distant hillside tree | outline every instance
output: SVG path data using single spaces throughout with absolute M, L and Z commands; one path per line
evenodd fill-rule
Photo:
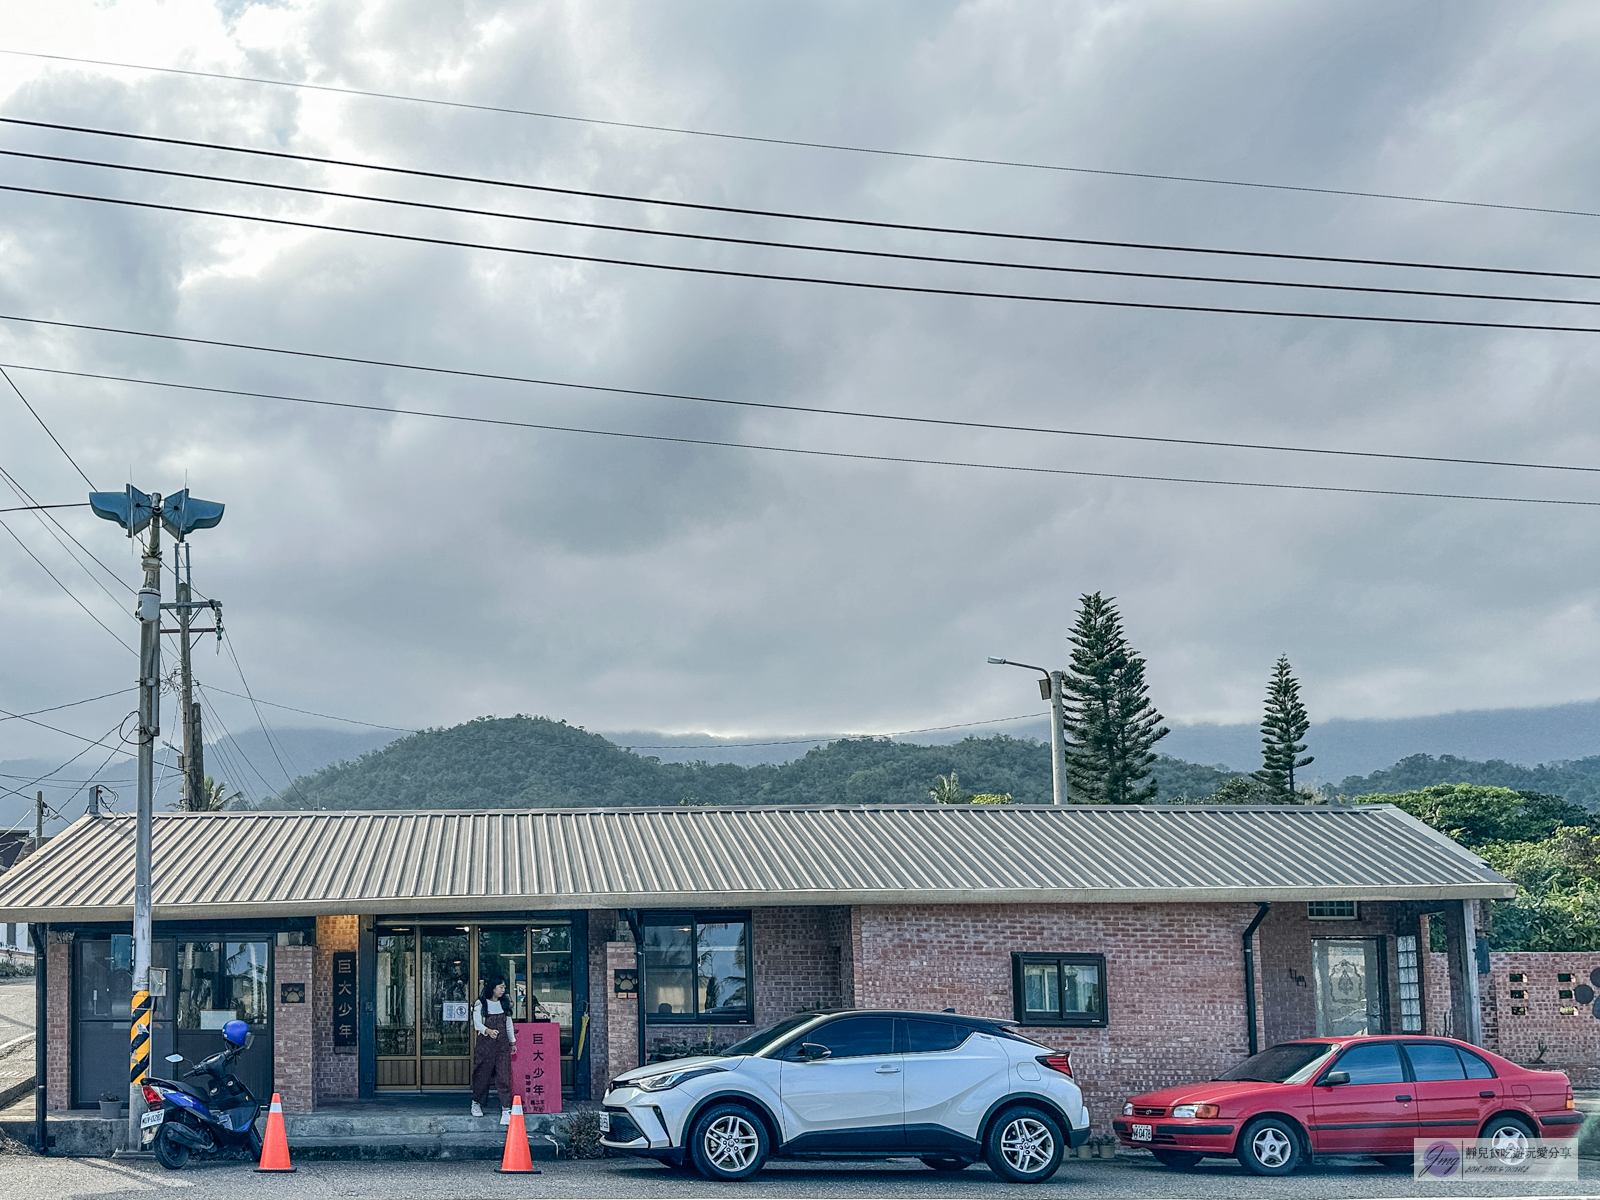
M 1389 768 L 1364 776 L 1349 776 L 1337 787 L 1340 794 L 1353 798 L 1409 792 L 1441 784 L 1469 784 L 1556 795 L 1591 810 L 1600 805 L 1600 756 L 1529 767 L 1501 760 L 1476 761 L 1448 755 L 1415 754 Z
M 1128 645 L 1115 605 L 1097 592 L 1082 597 L 1078 617 L 1069 638 L 1073 647 L 1070 669 L 1065 679 L 1067 774 L 1072 800 L 1084 803 L 1142 803 L 1154 800 L 1159 789 L 1155 781 L 1145 782 L 1157 757 L 1152 747 L 1169 732 L 1149 698 L 1144 676 L 1145 660 Z
M 1263 748 L 1263 766 L 1254 776 L 1266 789 L 1270 801 L 1291 802 L 1295 799 L 1295 771 L 1314 762 L 1313 756 L 1301 756 L 1307 747 L 1300 739 L 1304 738 L 1310 726 L 1308 714 L 1299 696 L 1299 686 L 1286 656 L 1280 656 L 1269 681 L 1264 719 L 1261 725 Z

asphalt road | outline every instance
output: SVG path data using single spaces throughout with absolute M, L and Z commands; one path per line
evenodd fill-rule
M 1031 1186 L 1005 1185 L 979 1166 L 957 1175 L 938 1175 L 914 1163 L 852 1164 L 773 1163 L 754 1179 L 739 1185 L 716 1185 L 648 1163 L 623 1160 L 542 1163 L 542 1175 L 498 1176 L 494 1161 L 354 1162 L 301 1162 L 293 1175 L 262 1175 L 239 1163 L 205 1165 L 168 1173 L 156 1164 L 124 1160 L 50 1159 L 0 1156 L 0 1198 L 140 1197 L 195 1188 L 194 1196 L 260 1197 L 264 1200 L 315 1200 L 338 1197 L 381 1197 L 385 1200 L 473 1200 L 477 1198 L 561 1198 L 651 1200 L 786 1200 L 914 1197 L 921 1200 L 1092 1198 L 1096 1200 L 1381 1200 L 1406 1197 L 1600 1197 L 1600 1163 L 1584 1162 L 1580 1181 L 1488 1186 L 1414 1182 L 1409 1176 L 1351 1160 L 1320 1163 L 1307 1172 L 1283 1179 L 1260 1179 L 1222 1162 L 1187 1174 L 1168 1171 L 1146 1156 L 1128 1156 L 1112 1162 L 1068 1162 L 1050 1183 Z
M 0 1045 L 33 1031 L 35 1020 L 35 994 L 32 979 L 0 979 Z

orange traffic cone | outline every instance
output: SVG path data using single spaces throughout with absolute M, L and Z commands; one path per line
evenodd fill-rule
M 256 1170 L 260 1172 L 292 1172 L 296 1169 L 291 1164 L 286 1135 L 280 1095 L 274 1091 L 272 1095 L 261 1157 Z
M 513 1098 L 511 1114 L 501 1165 L 497 1170 L 498 1173 L 542 1173 L 532 1166 L 520 1094 Z

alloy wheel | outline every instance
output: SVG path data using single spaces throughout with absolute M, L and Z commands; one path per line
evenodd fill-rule
M 1251 1148 L 1258 1162 L 1264 1167 L 1271 1169 L 1281 1168 L 1290 1162 L 1295 1150 L 1293 1141 L 1281 1130 L 1271 1125 L 1258 1131 L 1251 1140 Z
M 1010 1122 L 1003 1131 L 1001 1139 L 1001 1152 L 1007 1164 L 1020 1174 L 1034 1174 L 1046 1168 L 1055 1154 L 1055 1140 L 1049 1128 L 1042 1123 L 1029 1117 L 1019 1117 Z
M 758 1152 L 760 1140 L 756 1130 L 749 1120 L 737 1115 L 730 1114 L 718 1118 L 706 1129 L 703 1139 L 703 1147 L 706 1158 L 720 1171 L 731 1174 L 742 1172 L 750 1166 Z
M 1495 1157 L 1503 1163 L 1514 1166 L 1523 1163 L 1529 1156 L 1528 1138 L 1522 1129 L 1514 1125 L 1506 1124 L 1495 1129 L 1491 1136 L 1491 1150 Z

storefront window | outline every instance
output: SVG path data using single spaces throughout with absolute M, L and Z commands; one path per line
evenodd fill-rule
M 713 919 L 699 920 L 660 913 L 643 917 L 641 923 L 645 975 L 644 997 L 647 1016 L 651 1021 L 694 1020 L 751 1020 L 753 1001 L 750 985 L 750 924 L 749 917 L 717 914 Z
M 409 932 L 394 932 L 377 937 L 376 978 L 376 1053 L 380 1056 L 411 1056 L 416 1053 L 415 1030 L 415 980 L 414 935 Z

